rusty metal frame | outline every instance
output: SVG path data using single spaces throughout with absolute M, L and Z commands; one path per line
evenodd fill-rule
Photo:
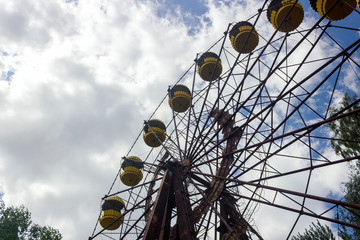
M 158 194 L 155 201 L 154 206 L 150 214 L 148 222 L 146 226 L 143 239 L 145 240 L 162 239 L 169 239 L 171 212 L 173 207 L 172 194 L 172 173 L 167 169 L 162 180 Z
M 196 240 L 196 233 L 194 229 L 194 223 L 192 215 L 191 207 L 187 191 L 183 184 L 181 164 L 177 163 L 169 165 L 164 175 L 163 180 L 161 183 L 160 188 L 148 220 L 145 230 L 143 240 L 150 240 L 154 239 L 163 240 L 172 238 L 182 240 Z M 171 229 L 172 211 L 176 207 L 177 221 L 175 226 Z M 174 234 L 175 236 L 169 236 Z

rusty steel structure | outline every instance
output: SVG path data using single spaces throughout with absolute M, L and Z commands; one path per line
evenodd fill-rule
M 359 160 L 360 155 L 344 158 L 335 154 L 331 148 L 331 143 L 343 142 L 360 144 L 359 139 L 341 139 L 334 137 L 327 124 L 337 123 L 342 119 L 360 116 L 360 100 L 358 96 L 347 108 L 337 109 L 342 94 L 349 91 L 348 84 L 360 85 L 359 49 L 360 45 L 359 32 L 360 12 L 355 9 L 351 16 L 352 21 L 327 21 L 326 12 L 289 33 L 264 27 L 263 17 L 269 2 L 265 0 L 248 20 L 255 29 L 248 30 L 252 38 L 259 37 L 258 45 L 249 53 L 243 54 L 240 49 L 234 50 L 228 36 L 231 28 L 235 23 L 230 24 L 222 36 L 205 52 L 212 52 L 210 56 L 220 56 L 211 60 L 215 68 L 212 75 L 199 76 L 198 58 L 202 55 L 197 53 L 194 63 L 174 84 L 178 84 L 178 93 L 169 88 L 162 101 L 144 125 L 154 146 L 150 148 L 141 140 L 142 130 L 125 156 L 141 156 L 143 179 L 134 186 L 126 187 L 119 181 L 120 168 L 104 199 L 114 196 L 122 198 L 125 206 L 111 224 L 121 222 L 120 228 L 113 230 L 102 228 L 97 222 L 89 239 L 119 239 L 226 240 L 289 239 L 314 221 L 319 220 L 336 228 L 360 229 L 359 225 L 339 217 L 339 212 L 347 212 L 359 217 L 360 203 L 351 203 L 344 201 L 344 193 L 339 190 L 340 182 L 346 178 L 348 166 Z M 189 107 L 177 105 L 181 112 L 174 111 L 172 99 L 177 93 Z M 214 79 L 216 67 L 221 67 L 222 73 L 218 78 Z M 160 131 L 152 124 L 162 122 L 156 118 L 163 118 Z M 293 6 L 286 9 L 300 8 L 297 1 L 292 1 Z M 280 19 L 272 19 L 275 23 L 281 25 Z M 336 7 L 338 0 L 328 11 Z M 181 89 L 186 89 L 186 93 L 181 93 Z

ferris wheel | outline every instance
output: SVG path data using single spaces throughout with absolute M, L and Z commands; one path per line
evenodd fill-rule
M 130 150 L 122 160 L 120 168 L 113 183 L 103 199 L 98 220 L 90 239 L 212 239 L 227 240 L 268 239 L 265 229 L 271 227 L 270 231 L 279 231 L 282 239 L 289 239 L 305 221 L 318 219 L 332 224 L 355 228 L 360 227 L 338 219 L 335 212 L 341 209 L 360 209 L 359 205 L 347 203 L 323 190 L 322 185 L 331 184 L 331 173 L 334 168 L 340 168 L 360 157 L 342 158 L 329 152 L 330 141 L 351 141 L 351 139 L 333 139 L 326 125 L 353 114 L 359 114 L 360 109 L 350 112 L 345 110 L 329 115 L 336 96 L 343 88 L 342 82 L 351 75 L 354 80 L 360 83 L 358 54 L 360 45 L 359 28 L 341 24 L 351 14 L 360 21 L 359 0 L 310 0 L 310 5 L 317 13 L 318 18 L 309 26 L 303 26 L 304 10 L 300 0 L 273 0 L 264 2 L 254 16 L 230 24 L 221 38 L 207 50 L 196 55 L 195 63 L 164 93 L 165 97 L 144 125 Z M 268 32 L 258 23 L 265 18 L 273 27 L 273 32 Z M 148 153 L 142 153 L 145 146 Z

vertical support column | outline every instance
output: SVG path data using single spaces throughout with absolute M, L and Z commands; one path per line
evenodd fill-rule
M 170 228 L 171 212 L 174 206 L 172 184 L 172 177 L 173 179 L 172 173 L 168 170 L 166 170 L 156 199 L 145 230 L 143 240 L 164 239 L 168 239 L 169 237 Z
M 177 229 L 179 240 L 196 240 L 196 235 L 194 226 L 194 222 L 191 208 L 187 192 L 183 184 L 180 164 L 174 167 L 173 185 L 175 193 L 175 201 L 177 209 Z
M 219 201 L 220 209 L 220 214 L 224 219 L 228 220 L 227 217 L 228 217 L 227 212 L 227 210 L 223 200 L 222 199 Z M 217 229 L 217 230 L 220 234 L 220 240 L 223 239 L 224 235 L 227 231 L 226 232 L 227 228 L 221 223 L 221 220 L 219 226 Z
M 231 195 L 227 193 L 223 192 L 222 197 L 221 195 L 220 203 L 222 207 L 222 211 L 221 214 L 226 220 L 233 230 L 233 231 L 229 232 L 225 231 L 222 232 L 222 237 L 226 235 L 228 235 L 228 237 L 232 237 L 236 239 L 243 240 L 249 240 L 247 233 L 248 227 L 250 226 L 246 221 L 241 215 L 236 208 L 236 199 Z

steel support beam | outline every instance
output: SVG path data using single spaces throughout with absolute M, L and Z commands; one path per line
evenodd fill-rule
M 177 224 L 178 234 L 179 240 L 193 240 L 197 239 L 196 234 L 194 227 L 194 222 L 191 208 L 187 192 L 183 184 L 181 173 L 181 169 L 180 166 L 176 166 L 174 170 L 173 182 L 173 186 L 175 194 L 175 199 L 177 211 Z
M 156 239 L 160 240 L 165 239 L 169 239 L 170 228 L 171 212 L 173 207 L 172 192 L 172 175 L 170 171 L 166 170 L 156 199 L 147 224 L 144 235 L 143 240 L 151 240 Z

